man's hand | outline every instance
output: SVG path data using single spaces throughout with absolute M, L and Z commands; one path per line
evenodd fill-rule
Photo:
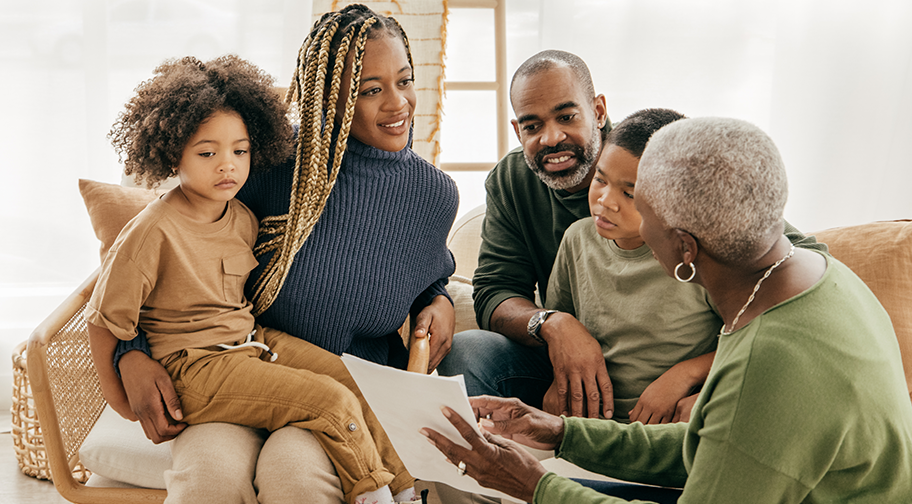
M 451 348 L 455 327 L 455 310 L 447 296 L 439 295 L 415 317 L 413 328 L 413 338 L 418 338 L 430 336 L 430 345 L 428 373 L 432 372 L 449 352 Z
M 566 401 L 563 401 L 559 394 L 556 382 L 553 382 L 544 395 L 542 402 L 542 410 L 550 414 L 557 415 L 589 417 L 588 401 L 584 401 L 580 415 L 570 415 L 567 413 L 568 407 Z
M 546 399 L 550 402 L 552 410 L 546 412 L 571 416 L 586 416 L 597 419 L 600 411 L 605 418 L 611 418 L 613 414 L 613 391 L 600 344 L 576 318 L 567 313 L 557 312 L 548 317 L 542 326 L 539 334 L 544 338 L 548 345 L 549 356 L 554 370 L 554 380 L 552 386 L 556 391 L 557 400 L 552 399 L 556 392 L 549 390 Z
M 161 364 L 139 351 L 129 351 L 121 357 L 119 366 L 123 383 L 132 411 L 138 418 L 147 437 L 156 444 L 173 439 L 187 426 L 180 422 L 183 418 L 179 399 L 175 391 L 170 377 Z

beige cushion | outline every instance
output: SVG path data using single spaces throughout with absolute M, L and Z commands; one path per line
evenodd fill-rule
M 475 316 L 472 295 L 473 290 L 471 281 L 478 262 L 478 253 L 481 241 L 481 228 L 485 213 L 486 205 L 480 205 L 461 217 L 452 227 L 447 239 L 447 245 L 453 254 L 456 264 L 455 274 L 450 277 L 447 289 L 453 301 L 456 314 L 456 332 L 478 328 Z
M 123 227 L 149 203 L 158 197 L 162 192 L 145 189 L 123 187 L 118 185 L 83 179 L 79 179 L 79 186 L 80 192 L 83 198 L 96 236 L 101 241 L 100 256 L 102 261 Z
M 478 328 L 475 318 L 472 295 L 473 290 L 471 280 L 465 277 L 457 275 L 453 275 L 449 279 L 447 290 L 454 303 L 455 315 L 456 322 L 455 327 L 455 332 L 459 332 Z
M 830 229 L 816 234 L 817 240 L 827 244 L 832 255 L 852 269 L 869 287 L 890 315 L 899 344 L 908 388 L 912 400 L 912 220 L 897 220 Z
M 448 236 L 447 244 L 454 256 L 456 263 L 456 275 L 471 279 L 477 266 L 478 260 L 478 254 L 481 242 L 481 229 L 484 218 L 486 206 L 480 205 L 461 217 L 453 226 Z
M 119 416 L 110 406 L 106 406 L 101 415 L 79 450 L 79 460 L 95 475 L 140 487 L 161 489 L 165 489 L 164 471 L 170 469 L 172 464 L 170 442 L 156 445 L 146 437 L 139 422 L 131 422 Z

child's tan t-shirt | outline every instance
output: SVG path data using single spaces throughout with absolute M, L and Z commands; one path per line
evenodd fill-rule
M 230 201 L 222 218 L 213 223 L 201 223 L 190 220 L 160 198 L 153 202 L 124 227 L 105 259 L 97 284 L 85 313 L 86 320 L 98 326 L 107 328 L 119 339 L 130 340 L 136 336 L 138 324 L 146 331 L 153 358 L 158 359 L 183 348 L 197 348 L 239 341 L 253 329 L 252 304 L 244 297 L 244 286 L 249 274 L 258 263 L 252 252 L 258 229 L 256 217 L 245 205 L 235 199 Z

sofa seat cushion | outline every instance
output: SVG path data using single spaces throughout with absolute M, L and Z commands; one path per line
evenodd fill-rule
M 887 311 L 893 324 L 899 344 L 908 389 L 912 401 L 912 220 L 898 220 L 871 223 L 831 229 L 816 233 L 817 240 L 827 244 L 831 254 L 850 268 L 864 281 Z
M 126 420 L 107 405 L 79 450 L 79 459 L 94 475 L 140 487 L 158 489 L 165 489 L 164 472 L 172 467 L 170 442 L 155 445 L 146 437 L 140 424 Z

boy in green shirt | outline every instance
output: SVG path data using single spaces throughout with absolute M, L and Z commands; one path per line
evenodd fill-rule
M 710 368 L 721 322 L 702 287 L 669 278 L 639 234 L 640 216 L 634 207 L 634 195 L 639 159 L 650 137 L 662 126 L 683 118 L 682 114 L 666 109 L 648 109 L 634 113 L 613 128 L 607 137 L 588 191 L 589 210 L 592 217 L 579 220 L 568 228 L 561 243 L 549 281 L 545 307 L 574 315 L 600 343 L 614 392 L 614 419 L 624 422 L 663 423 L 688 420 L 695 396 L 694 391 L 703 383 Z M 557 388 L 552 387 L 544 397 L 545 410 L 557 410 Z

